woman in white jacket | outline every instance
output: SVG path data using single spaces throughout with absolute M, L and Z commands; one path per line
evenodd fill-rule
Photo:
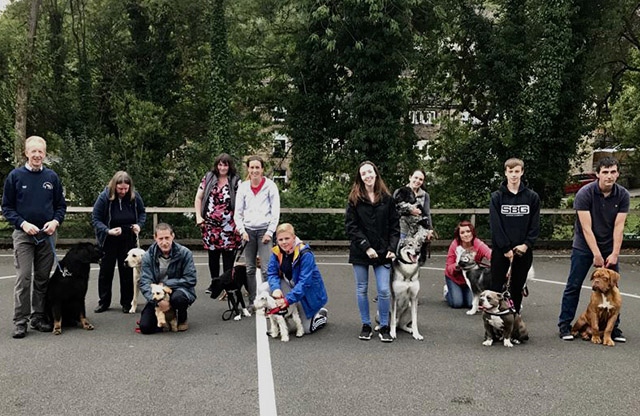
M 234 216 L 237 231 L 241 236 L 246 245 L 244 253 L 247 269 L 248 287 L 250 302 L 253 303 L 256 295 L 256 261 L 258 255 L 261 259 L 262 280 L 266 280 L 268 264 L 271 254 L 273 236 L 279 221 L 280 211 L 280 200 L 278 188 L 274 182 L 264 176 L 264 162 L 260 156 L 249 156 L 246 162 L 249 179 L 240 184 L 237 191 Z

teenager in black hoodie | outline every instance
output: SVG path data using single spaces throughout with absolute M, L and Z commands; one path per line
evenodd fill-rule
M 540 202 L 538 194 L 527 187 L 521 179 L 524 172 L 524 162 L 516 158 L 511 158 L 504 163 L 506 180 L 501 184 L 499 191 L 492 192 L 490 206 L 490 222 L 492 237 L 492 290 L 502 292 L 507 273 L 511 264 L 511 275 L 509 289 L 516 312 L 520 313 L 522 298 L 522 291 L 525 284 L 528 272 L 532 264 L 532 249 L 539 234 Z

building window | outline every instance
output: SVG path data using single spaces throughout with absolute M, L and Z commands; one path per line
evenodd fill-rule
M 273 148 L 273 157 L 281 157 L 279 158 L 285 157 L 287 148 L 287 137 L 281 134 L 277 133 L 274 135 Z
M 274 172 L 273 181 L 277 184 L 280 189 L 285 189 L 288 181 L 286 169 L 275 169 Z

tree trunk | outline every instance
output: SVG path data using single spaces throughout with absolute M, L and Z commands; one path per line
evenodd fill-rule
M 27 46 L 23 56 L 22 75 L 18 81 L 17 88 L 15 110 L 15 126 L 14 149 L 14 163 L 17 167 L 23 159 L 24 149 L 24 142 L 26 138 L 27 122 L 28 94 L 33 66 L 33 58 L 37 23 L 41 0 L 31 0 L 31 5 L 28 26 L 28 31 Z

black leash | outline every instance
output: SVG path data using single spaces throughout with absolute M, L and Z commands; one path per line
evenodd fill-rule
M 222 317 L 223 321 L 227 321 L 231 319 L 234 315 L 235 310 L 232 301 L 232 297 L 229 292 L 235 292 L 234 297 L 239 306 L 239 296 L 243 296 L 242 293 L 241 288 L 227 291 L 227 297 L 228 309 L 223 312 Z M 237 251 L 231 273 L 231 281 L 234 282 L 235 280 L 235 266 L 238 262 L 242 256 L 247 244 L 246 242 L 243 242 L 241 246 Z

